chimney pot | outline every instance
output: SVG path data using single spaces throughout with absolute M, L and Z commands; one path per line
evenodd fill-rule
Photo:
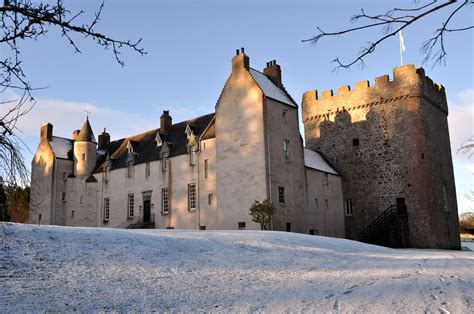
M 244 47 L 242 47 L 241 50 L 242 53 L 244 53 Z
M 275 83 L 278 87 L 282 87 L 281 69 L 279 65 L 277 63 L 276 65 L 276 60 L 271 60 L 273 61 L 268 62 L 266 67 L 263 72 L 265 75 L 271 79 L 273 83 Z

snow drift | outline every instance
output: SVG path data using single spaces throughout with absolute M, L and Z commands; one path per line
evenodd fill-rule
M 474 312 L 474 251 L 397 250 L 369 245 L 347 240 L 280 232 L 238 231 L 140 230 L 126 230 L 91 228 L 79 228 L 6 224 L 7 235 L 0 244 L 0 308 L 2 312 L 49 311 L 256 311 L 378 312 Z

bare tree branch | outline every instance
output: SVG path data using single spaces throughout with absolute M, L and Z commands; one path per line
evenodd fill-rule
M 334 32 L 325 32 L 320 27 L 316 27 L 319 34 L 303 41 L 317 44 L 322 38 L 349 34 L 350 33 L 372 29 L 380 29 L 382 35 L 375 40 L 367 43 L 366 46 L 362 47 L 356 57 L 350 61 L 344 62 L 337 56 L 333 61 L 337 65 L 336 70 L 342 68 L 349 68 L 356 64 L 364 67 L 364 59 L 375 51 L 377 47 L 389 38 L 396 35 L 401 30 L 407 28 L 434 13 L 447 10 L 457 3 L 462 3 L 453 9 L 448 16 L 442 23 L 441 28 L 437 29 L 433 36 L 424 42 L 420 52 L 424 56 L 423 63 L 427 63 L 430 59 L 434 60 L 434 65 L 440 64 L 444 64 L 447 53 L 444 43 L 444 37 L 447 32 L 454 32 L 472 30 L 474 26 L 450 29 L 446 27 L 461 10 L 473 5 L 474 0 L 456 1 L 458 0 L 440 1 L 435 0 L 423 5 L 411 8 L 394 8 L 382 14 L 374 15 L 368 15 L 362 8 L 360 13 L 351 18 L 351 23 L 365 22 L 366 24 Z
M 20 51 L 19 42 L 27 40 L 38 40 L 47 33 L 49 29 L 57 29 L 65 39 L 67 43 L 71 45 L 76 53 L 82 53 L 74 37 L 79 36 L 93 41 L 106 50 L 111 50 L 118 64 L 123 67 L 126 63 L 120 58 L 122 49 L 130 49 L 141 55 L 147 54 L 141 46 L 141 39 L 134 41 L 117 39 L 96 31 L 95 26 L 99 23 L 104 6 L 104 1 L 101 2 L 90 23 L 82 24 L 75 24 L 79 16 L 83 16 L 85 12 L 82 10 L 73 14 L 65 7 L 62 0 L 57 0 L 53 2 L 25 0 L 4 0 L 0 10 L 0 44 L 3 52 L 10 51 L 10 54 L 4 55 L 0 58 L 0 93 L 4 94 L 10 91 L 14 91 L 21 96 L 1 102 L 2 107 L 10 106 L 0 117 L 0 173 L 8 182 L 26 184 L 29 180 L 29 175 L 22 156 L 22 150 L 27 147 L 18 135 L 21 131 L 17 126 L 18 120 L 28 114 L 34 106 L 33 92 L 38 88 L 33 88 L 24 71 Z

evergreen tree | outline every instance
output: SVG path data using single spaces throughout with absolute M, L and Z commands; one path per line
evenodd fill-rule
M 249 210 L 252 217 L 252 221 L 260 224 L 262 230 L 269 230 L 271 226 L 272 218 L 276 213 L 277 211 L 273 204 L 267 200 L 265 200 L 261 203 L 256 200 L 251 206 Z

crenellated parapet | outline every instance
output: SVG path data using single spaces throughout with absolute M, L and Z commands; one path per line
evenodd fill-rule
M 425 73 L 423 68 L 417 68 L 413 65 L 405 65 L 393 69 L 393 75 L 391 80 L 387 74 L 376 78 L 372 86 L 368 80 L 360 81 L 355 84 L 353 89 L 348 85 L 340 86 L 337 90 L 337 94 L 332 90 L 325 90 L 320 93 L 316 90 L 307 91 L 303 96 L 302 102 L 303 122 L 334 120 L 337 114 L 341 112 L 348 112 L 351 114 L 353 121 L 364 120 L 366 115 L 370 108 L 374 106 L 395 104 L 400 105 L 402 100 L 417 98 L 422 98 L 446 114 L 447 114 L 447 106 L 445 90 L 441 84 L 434 83 Z

